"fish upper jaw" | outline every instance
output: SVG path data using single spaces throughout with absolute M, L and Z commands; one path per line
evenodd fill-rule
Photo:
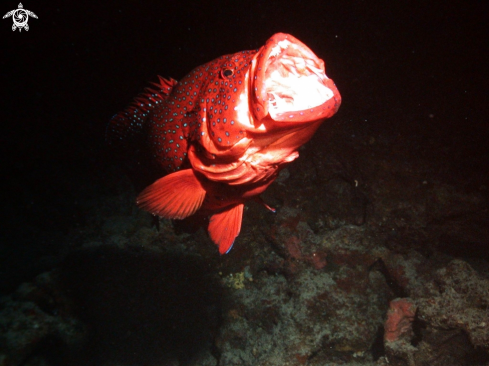
M 331 117 L 338 109 L 341 103 L 341 97 L 333 81 L 326 76 L 324 61 L 318 58 L 308 47 L 291 35 L 279 33 L 271 37 L 263 47 L 258 51 L 253 60 L 253 64 L 251 69 L 250 88 L 254 95 L 252 107 L 252 111 L 255 118 L 255 126 L 268 117 L 277 122 L 284 122 L 289 123 L 294 122 L 303 123 Z

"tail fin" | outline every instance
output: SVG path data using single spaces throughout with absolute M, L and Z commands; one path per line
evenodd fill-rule
M 109 145 L 116 146 L 126 145 L 129 142 L 141 132 L 151 110 L 167 99 L 171 93 L 173 88 L 178 82 L 171 78 L 169 80 L 158 76 L 160 82 L 154 83 L 150 83 L 157 89 L 149 88 L 145 88 L 145 91 L 135 98 L 133 102 L 124 110 L 115 115 L 108 124 L 106 132 L 106 140 Z

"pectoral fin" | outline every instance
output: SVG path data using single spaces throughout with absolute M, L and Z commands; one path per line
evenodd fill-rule
M 219 248 L 219 252 L 222 254 L 228 253 L 232 247 L 235 239 L 239 234 L 241 227 L 244 205 L 241 203 L 225 211 L 212 215 L 212 216 L 209 222 L 208 230 L 210 237 Z
M 139 207 L 155 215 L 171 219 L 183 219 L 195 213 L 202 205 L 206 192 L 195 175 L 192 169 L 185 169 L 168 175 L 158 180 L 143 190 L 137 198 L 137 203 Z

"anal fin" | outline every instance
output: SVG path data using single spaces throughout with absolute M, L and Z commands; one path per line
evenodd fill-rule
M 205 197 L 206 192 L 195 175 L 192 169 L 184 169 L 170 174 L 158 180 L 143 190 L 137 197 L 137 205 L 141 208 L 155 215 L 171 219 L 183 219 L 193 214 L 201 207 Z
M 211 218 L 209 222 L 208 230 L 210 237 L 216 245 L 218 245 L 220 254 L 228 253 L 232 246 L 236 237 L 239 235 L 241 227 L 244 206 L 243 202 L 227 210 L 214 214 Z

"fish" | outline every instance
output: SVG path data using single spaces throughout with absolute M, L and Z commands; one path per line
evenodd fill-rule
M 178 82 L 171 78 L 167 79 L 160 76 L 124 110 L 114 116 L 109 123 L 106 136 L 109 145 L 117 145 L 129 141 L 136 135 L 142 134 L 162 177 L 147 187 L 137 196 L 136 203 L 142 209 L 162 218 L 181 220 L 196 214 L 209 216 L 208 231 L 210 238 L 217 246 L 220 254 L 228 253 L 240 232 L 245 202 L 254 199 L 273 211 L 260 197 L 287 164 L 298 158 L 298 149 L 310 139 L 323 121 L 333 116 L 341 105 L 341 97 L 335 83 L 325 74 L 325 62 L 317 57 L 310 48 L 290 34 L 276 33 L 259 49 L 242 51 L 222 56 L 196 68 Z

